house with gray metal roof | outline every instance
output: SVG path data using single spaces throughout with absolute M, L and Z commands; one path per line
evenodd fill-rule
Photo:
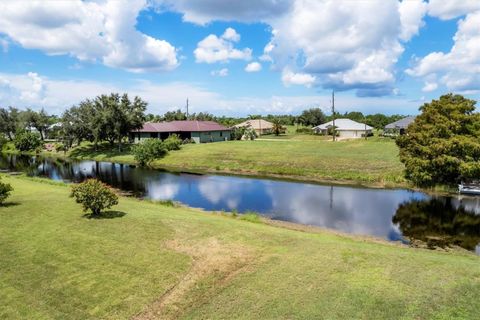
M 408 127 L 411 123 L 415 120 L 416 116 L 409 116 L 389 124 L 384 127 L 384 135 L 387 136 L 392 136 L 401 135 L 405 134 Z
M 130 132 L 130 140 L 137 143 L 149 138 L 165 139 L 172 134 L 176 134 L 183 140 L 190 139 L 197 143 L 214 142 L 230 140 L 231 130 L 213 121 L 206 121 L 187 120 L 183 121 L 159 122 L 146 122 L 141 129 Z

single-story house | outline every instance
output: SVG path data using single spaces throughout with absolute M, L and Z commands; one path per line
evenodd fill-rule
M 243 122 L 232 127 L 237 128 L 246 127 L 254 129 L 258 136 L 259 135 L 268 134 L 272 133 L 273 128 L 273 124 L 272 123 L 262 119 L 252 119 Z
M 405 134 L 408 127 L 411 123 L 415 120 L 416 116 L 409 116 L 389 124 L 384 127 L 384 135 L 387 136 L 394 136 L 401 135 Z
M 213 121 L 206 121 L 187 120 L 183 121 L 159 122 L 146 122 L 141 129 L 130 132 L 130 140 L 136 143 L 149 138 L 158 138 L 163 140 L 172 134 L 177 134 L 182 140 L 191 139 L 196 143 L 214 142 L 230 140 L 231 130 Z
M 363 137 L 372 133 L 373 128 L 363 123 L 361 123 L 348 119 L 335 119 L 335 129 L 337 133 L 340 138 L 359 138 Z M 313 128 L 316 133 L 326 134 L 330 133 L 329 130 L 332 130 L 333 124 L 333 120 L 328 122 L 320 125 Z

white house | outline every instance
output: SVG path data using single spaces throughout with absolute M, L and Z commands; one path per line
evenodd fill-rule
M 338 134 L 339 138 L 360 138 L 371 133 L 373 129 L 371 126 L 348 119 L 335 119 L 335 129 Z M 333 126 L 333 121 L 328 122 L 315 127 L 312 129 L 317 133 L 326 134 L 330 133 L 329 131 Z

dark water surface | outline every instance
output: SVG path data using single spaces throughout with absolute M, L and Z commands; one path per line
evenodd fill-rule
M 106 162 L 84 161 L 68 161 L 39 157 L 2 155 L 0 159 L 0 168 L 25 172 L 31 176 L 47 177 L 54 180 L 79 182 L 87 178 L 95 177 L 114 187 L 154 200 L 175 200 L 190 206 L 211 210 L 235 210 L 239 212 L 254 211 L 274 219 L 324 227 L 354 234 L 370 235 L 394 241 L 405 241 L 416 239 L 449 245 L 454 244 L 480 253 L 480 198 L 459 196 L 455 197 L 430 196 L 423 193 L 400 189 L 391 190 L 358 188 L 342 186 L 330 186 L 263 179 L 213 175 L 176 174 L 160 171 Z

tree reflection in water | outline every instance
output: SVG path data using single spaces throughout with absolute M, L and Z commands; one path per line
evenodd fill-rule
M 420 240 L 425 242 L 430 246 L 447 246 L 456 245 L 469 250 L 475 250 L 475 248 L 480 242 L 480 216 L 473 212 L 467 211 L 462 204 L 449 197 L 439 199 L 435 198 L 428 200 L 414 200 L 400 204 L 395 214 L 392 219 L 393 223 L 398 224 L 401 231 L 404 236 L 410 239 Z

